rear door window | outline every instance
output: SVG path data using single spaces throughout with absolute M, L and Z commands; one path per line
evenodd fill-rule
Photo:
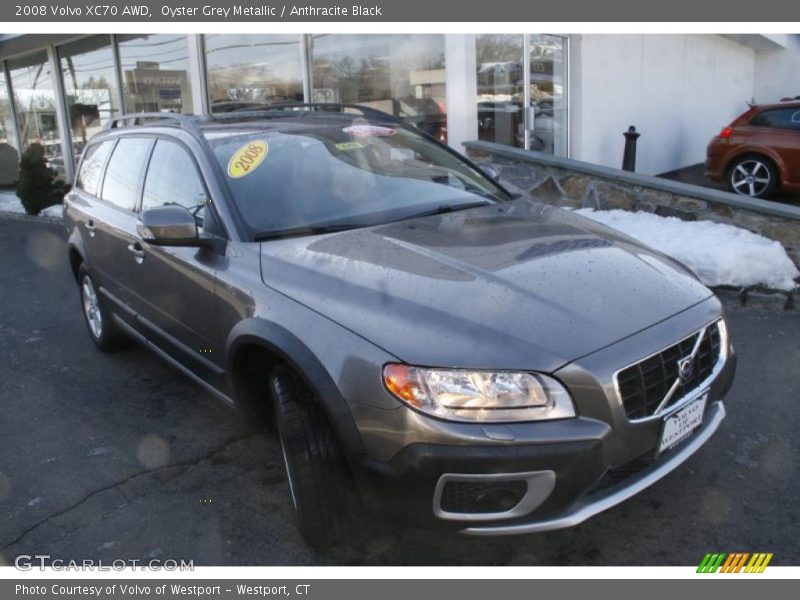
M 767 110 L 759 114 L 751 120 L 751 125 L 784 129 L 800 130 L 800 108 L 786 108 L 784 109 L 777 109 Z
M 76 180 L 76 187 L 88 193 L 96 196 L 102 175 L 102 170 L 105 163 L 114 146 L 114 142 L 110 140 L 97 144 L 93 144 L 86 149 L 82 164 Z
M 127 211 L 134 211 L 138 203 L 140 184 L 149 152 L 152 142 L 151 138 L 137 137 L 130 137 L 119 140 L 109 161 L 103 181 L 101 198 Z

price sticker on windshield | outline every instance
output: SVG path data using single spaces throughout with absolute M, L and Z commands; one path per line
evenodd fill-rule
M 342 131 L 356 137 L 384 137 L 393 136 L 397 133 L 396 129 L 388 127 L 371 125 L 351 125 L 353 126 L 344 127 Z
M 235 179 L 243 177 L 253 171 L 262 163 L 268 152 L 268 143 L 264 140 L 254 140 L 249 142 L 234 152 L 229 161 L 227 170 L 228 176 Z

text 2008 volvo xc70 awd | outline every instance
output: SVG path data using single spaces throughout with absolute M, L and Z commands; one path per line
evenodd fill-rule
M 309 543 L 321 546 L 333 539 L 354 501 L 378 514 L 423 527 L 447 526 L 475 535 L 529 533 L 572 526 L 628 498 L 673 470 L 710 438 L 726 415 L 722 400 L 734 375 L 735 360 L 719 300 L 682 265 L 618 232 L 564 210 L 513 197 L 477 167 L 413 127 L 376 111 L 338 105 L 304 105 L 213 117 L 142 115 L 115 120 L 87 145 L 64 209 L 70 255 L 90 335 L 100 349 L 111 350 L 123 336 L 134 338 L 254 420 L 276 423 L 299 529 Z

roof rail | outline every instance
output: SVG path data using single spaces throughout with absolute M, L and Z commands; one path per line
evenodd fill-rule
M 258 113 L 261 112 L 306 110 L 313 111 L 344 112 L 349 109 L 358 111 L 365 117 L 372 117 L 399 122 L 403 122 L 400 118 L 375 108 L 349 103 L 292 103 L 288 102 L 268 105 L 263 108 L 242 107 L 241 109 L 235 109 L 226 114 Z
M 137 120 L 166 120 L 171 121 L 181 127 L 190 130 L 194 133 L 198 132 L 197 123 L 195 117 L 178 113 L 155 113 L 141 112 L 122 115 L 117 117 L 113 117 L 104 124 L 104 130 L 109 130 L 123 126 L 125 121 L 134 121 L 133 125 L 138 125 Z

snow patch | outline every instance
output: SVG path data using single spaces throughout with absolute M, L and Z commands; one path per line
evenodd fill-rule
M 684 221 L 675 217 L 663 217 L 650 213 L 619 210 L 600 211 L 593 209 L 577 209 L 576 213 L 618 230 L 657 250 L 674 258 L 691 268 L 707 286 L 726 285 L 740 287 L 762 285 L 775 289 L 787 291 L 796 287 L 795 278 L 800 277 L 800 273 L 780 243 L 739 227 L 708 221 Z
M 6 190 L 7 191 L 0 191 L 0 212 L 20 214 L 26 214 L 24 209 L 20 201 L 15 192 Z M 62 204 L 48 207 L 39 212 L 39 216 L 43 216 L 60 219 L 63 218 L 62 213 Z
M 20 201 L 14 192 L 0 192 L 0 212 L 5 212 L 21 214 L 25 214 L 25 211 Z
M 62 219 L 64 215 L 62 214 L 63 208 L 61 204 L 48 207 L 39 212 L 39 216 L 45 216 L 53 218 Z

